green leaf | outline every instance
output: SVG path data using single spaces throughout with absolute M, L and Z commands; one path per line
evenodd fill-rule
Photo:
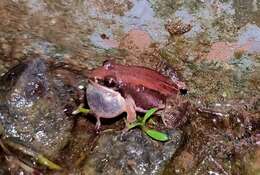
M 148 110 L 145 115 L 142 121 L 142 126 L 145 126 L 146 121 L 158 110 L 156 108 L 152 108 Z
M 49 160 L 41 154 L 38 154 L 37 159 L 37 161 L 41 164 L 46 166 L 50 169 L 55 170 L 61 170 L 62 168 L 60 166 Z
M 168 134 L 152 129 L 146 128 L 147 127 L 143 128 L 144 132 L 149 136 L 154 139 L 160 141 L 168 141 L 169 139 L 169 138 Z

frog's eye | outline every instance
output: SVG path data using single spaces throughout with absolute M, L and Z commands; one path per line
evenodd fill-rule
M 103 63 L 103 67 L 108 70 L 109 69 L 113 68 L 113 65 L 114 61 L 110 60 L 105 60 Z
M 180 89 L 180 94 L 182 95 L 186 95 L 188 92 L 188 90 L 186 89 Z
M 117 86 L 117 82 L 116 77 L 112 76 L 107 76 L 104 78 L 104 82 L 105 86 L 110 87 L 116 87 Z

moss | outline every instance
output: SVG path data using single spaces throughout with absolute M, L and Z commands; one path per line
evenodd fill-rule
M 183 5 L 184 1 L 182 0 L 166 0 L 162 1 L 158 0 L 153 0 L 151 1 L 152 5 L 152 6 L 158 16 L 163 17 L 168 17 L 175 13 L 176 10 Z

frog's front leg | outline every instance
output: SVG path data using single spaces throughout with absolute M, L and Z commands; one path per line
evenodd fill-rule
M 101 124 L 100 117 L 96 116 L 96 123 L 95 128 L 96 132 L 99 132 Z
M 125 102 L 125 110 L 127 114 L 127 121 L 128 123 L 132 123 L 136 121 L 136 106 L 134 100 L 131 98 L 133 97 L 127 96 L 125 100 L 126 104 Z

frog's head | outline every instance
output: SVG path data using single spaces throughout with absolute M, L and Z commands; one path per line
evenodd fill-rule
M 103 65 L 88 72 L 88 78 L 92 80 L 99 81 L 105 81 L 107 80 L 112 81 L 109 79 L 115 79 L 116 77 L 115 78 L 115 73 L 116 69 L 115 71 L 114 66 L 115 63 L 112 60 L 108 60 L 104 62 Z

